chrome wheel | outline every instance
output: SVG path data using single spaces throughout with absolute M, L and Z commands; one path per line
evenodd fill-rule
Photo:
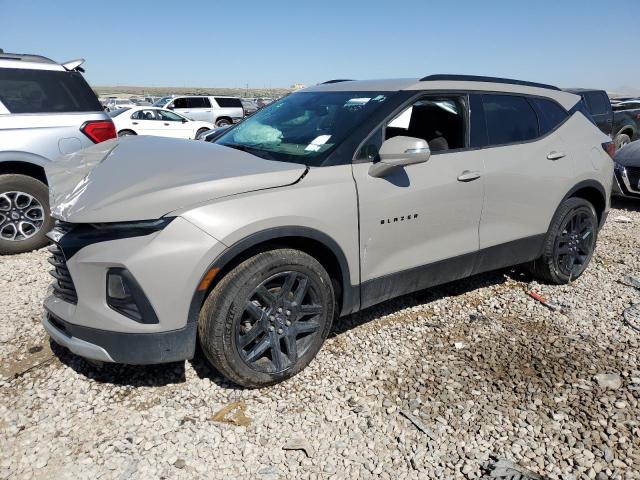
M 593 252 L 595 246 L 596 228 L 593 217 L 583 210 L 576 210 L 573 214 L 567 217 L 560 231 L 561 233 L 557 236 L 554 248 L 557 266 L 561 273 L 571 278 L 575 278 L 580 275 L 585 268 Z
M 45 215 L 44 210 L 41 204 L 36 198 L 29 194 L 18 191 L 8 191 L 0 194 L 0 239 L 11 241 L 22 241 L 32 237 L 40 231 L 45 220 Z
M 276 274 L 263 282 L 252 292 L 246 303 L 244 309 L 235 323 L 235 336 L 236 346 L 241 358 L 251 369 L 266 373 L 278 373 L 293 367 L 296 363 L 308 350 L 316 336 L 321 334 L 320 318 L 326 308 L 322 303 L 319 286 L 309 277 L 299 272 L 287 271 Z

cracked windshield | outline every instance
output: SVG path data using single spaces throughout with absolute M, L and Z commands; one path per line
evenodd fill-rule
M 238 125 L 220 138 L 216 143 L 247 152 L 266 159 L 305 164 L 311 166 L 319 166 L 333 148 L 387 99 L 386 94 L 375 92 L 310 92 L 290 95 L 276 102 Z

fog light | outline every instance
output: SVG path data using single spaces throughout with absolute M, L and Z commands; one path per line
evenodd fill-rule
M 107 273 L 107 304 L 115 311 L 139 323 L 158 323 L 157 317 L 153 309 L 141 288 L 131 273 L 127 270 L 123 268 L 110 268 Z

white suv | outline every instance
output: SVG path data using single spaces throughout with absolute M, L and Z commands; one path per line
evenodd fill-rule
M 81 75 L 83 59 L 60 64 L 43 56 L 5 53 L 0 49 L 0 255 L 24 252 L 44 246 L 47 242 L 45 234 L 54 226 L 49 214 L 48 187 L 43 167 L 60 155 L 68 154 L 116 136 L 114 124 L 103 109 L 95 94 Z
M 164 97 L 153 104 L 156 106 L 173 110 L 191 119 L 213 123 L 219 127 L 233 124 L 241 121 L 244 117 L 244 110 L 241 102 L 239 98 L 224 96 L 208 96 L 186 95 L 187 96 Z

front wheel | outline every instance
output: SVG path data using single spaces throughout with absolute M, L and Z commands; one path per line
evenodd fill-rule
M 43 182 L 28 176 L 16 174 L 0 175 L 0 254 L 4 255 L 27 252 L 47 245 L 46 233 L 53 228 L 53 221 L 49 214 L 49 202 L 47 186 Z
M 620 134 L 615 137 L 614 141 L 615 147 L 616 145 L 616 150 L 618 150 L 631 142 L 629 135 L 625 134 Z
M 562 203 L 555 214 L 545 238 L 543 255 L 532 263 L 531 270 L 534 275 L 545 281 L 556 284 L 566 284 L 578 278 L 586 270 L 595 249 L 598 230 L 598 220 L 593 204 L 581 198 L 569 198 Z
M 199 317 L 199 333 L 201 345 L 206 357 L 217 370 L 235 383 L 251 388 L 268 386 L 290 378 L 306 367 L 319 351 L 331 328 L 335 308 L 334 291 L 330 277 L 318 261 L 306 253 L 291 249 L 277 249 L 260 253 L 246 260 L 227 273 L 211 292 L 205 302 Z
M 208 128 L 203 128 L 205 127 L 198 129 L 196 133 L 194 138 L 197 139 L 199 139 L 200 135 L 209 130 Z

